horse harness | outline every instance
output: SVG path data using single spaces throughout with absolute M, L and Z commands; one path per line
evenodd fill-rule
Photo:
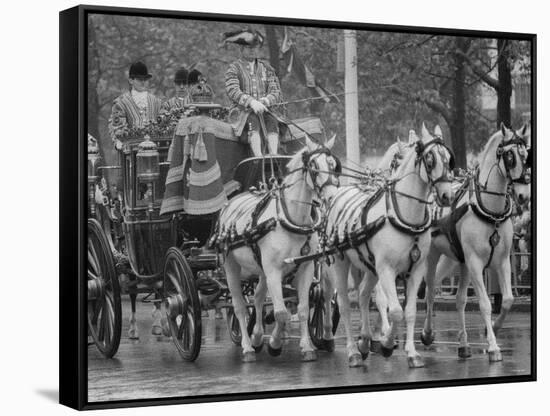
M 467 177 L 455 196 L 450 214 L 434 220 L 434 228 L 431 233 L 433 238 L 444 234 L 449 242 L 452 252 L 461 263 L 465 262 L 464 252 L 458 235 L 457 224 L 470 209 L 482 221 L 493 226 L 494 230 L 489 239 L 491 249 L 488 260 L 483 269 L 483 273 L 490 266 L 496 248 L 500 241 L 499 226 L 511 217 L 513 206 L 509 190 L 504 193 L 487 190 L 487 181 L 484 186 L 479 180 L 479 167 L 474 174 Z M 512 178 L 510 172 L 515 168 L 517 163 L 515 154 L 511 149 L 505 151 L 505 147 L 512 144 L 525 146 L 524 140 L 515 135 L 511 140 L 500 143 L 497 149 L 497 167 L 503 159 L 506 172 L 503 176 L 507 179 L 510 185 L 514 183 L 530 183 L 530 173 L 524 162 L 521 176 L 517 178 Z M 505 197 L 505 209 L 501 212 L 493 212 L 482 204 L 481 193 Z M 469 192 L 468 203 L 458 206 L 461 199 L 465 196 L 466 192 Z
M 331 236 L 325 236 L 326 245 L 324 249 L 327 260 L 330 264 L 329 254 L 337 253 L 343 258 L 345 250 L 354 249 L 361 263 L 372 272 L 376 274 L 376 262 L 374 254 L 368 244 L 368 240 L 381 230 L 387 220 L 397 230 L 415 238 L 409 254 L 410 263 L 407 272 L 407 277 L 414 265 L 421 257 L 421 252 L 418 246 L 419 236 L 427 231 L 431 224 L 431 213 L 426 209 L 424 221 L 420 224 L 411 224 L 403 218 L 397 204 L 395 186 L 395 182 L 389 182 L 388 184 L 380 188 L 370 195 L 365 195 L 357 184 L 358 193 L 352 196 L 346 204 L 347 210 L 362 206 L 359 217 L 351 215 L 344 209 L 339 211 L 334 221 L 337 225 L 340 220 L 345 220 L 345 224 L 338 224 L 341 228 L 349 230 L 341 235 L 337 232 L 333 232 Z M 367 222 L 369 212 L 383 197 L 385 197 L 386 213 L 373 221 Z M 331 203 L 331 207 L 335 207 L 346 194 L 346 192 L 340 192 Z M 364 243 L 367 253 L 366 259 L 360 248 Z
M 354 248 L 359 259 L 371 272 L 376 273 L 376 263 L 374 254 L 369 246 L 368 242 L 385 224 L 387 220 L 396 230 L 413 237 L 413 244 L 409 252 L 409 266 L 405 275 L 408 277 L 414 265 L 420 258 L 422 254 L 418 244 L 419 237 L 431 227 L 432 219 L 428 206 L 430 202 L 409 194 L 396 190 L 395 186 L 400 179 L 388 181 L 385 186 L 380 187 L 372 196 L 363 196 L 368 199 L 361 212 L 360 221 L 360 226 L 345 234 L 344 238 L 335 238 L 332 243 L 333 247 L 325 248 L 325 253 L 338 252 L 342 258 L 346 250 Z M 445 144 L 441 138 L 438 137 L 426 143 L 419 141 L 415 145 L 416 155 L 415 166 L 423 164 L 432 186 L 439 182 L 450 182 L 449 173 L 454 167 L 454 156 L 452 152 Z M 397 200 L 397 194 L 415 200 L 426 205 L 424 220 L 419 225 L 407 222 L 401 213 Z M 434 180 L 429 176 L 435 167 L 436 161 L 434 153 L 429 148 L 435 145 L 442 145 L 450 154 L 449 167 L 444 166 L 441 176 Z M 371 222 L 367 222 L 369 211 L 384 195 L 386 210 L 384 215 Z M 332 202 L 333 208 L 338 202 L 338 197 L 342 198 L 345 193 L 340 193 Z M 367 259 L 359 248 L 364 243 L 367 253 Z M 347 210 L 356 206 L 356 202 L 350 199 Z M 336 222 L 342 217 L 346 217 L 344 208 L 337 217 Z M 352 228 L 346 225 L 343 227 L 347 229 Z
M 240 235 L 236 230 L 236 220 L 226 232 L 221 232 L 219 220 L 215 231 L 209 242 L 210 247 L 222 248 L 226 256 L 229 251 L 242 247 L 247 246 L 252 250 L 256 262 L 262 268 L 262 260 L 258 242 L 280 224 L 287 232 L 307 236 L 306 240 L 300 251 L 300 255 L 306 255 L 310 253 L 311 249 L 309 244 L 313 233 L 319 231 L 322 226 L 323 219 L 318 204 L 312 202 L 312 225 L 297 225 L 290 217 L 286 200 L 283 193 L 285 186 L 279 186 L 275 181 L 271 181 L 272 188 L 257 194 L 260 198 L 251 214 L 251 220 Z M 340 160 L 330 153 L 329 149 L 322 147 L 310 152 L 302 153 L 303 166 L 301 170 L 310 172 L 315 190 L 319 193 L 329 181 L 320 186 L 316 185 L 317 175 L 321 172 L 317 163 L 312 157 L 317 154 L 325 154 L 333 156 L 336 162 L 334 173 L 339 174 L 341 170 Z M 276 218 L 270 218 L 259 223 L 258 221 L 273 199 L 275 201 L 276 211 Z M 236 215 L 237 218 L 245 214 L 248 210 L 244 209 Z M 312 164 L 313 168 L 308 167 Z

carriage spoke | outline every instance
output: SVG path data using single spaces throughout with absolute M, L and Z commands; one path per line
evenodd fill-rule
M 99 324 L 98 331 L 98 340 L 101 342 L 105 341 L 104 340 L 105 326 L 104 317 L 104 313 L 102 309 L 100 317 L 98 319 L 98 326 Z
M 109 335 L 108 337 L 109 341 L 112 339 L 112 335 L 114 334 L 114 321 L 115 317 L 114 308 L 113 306 L 114 302 L 110 294 L 106 293 L 105 302 L 105 306 L 104 310 L 106 313 L 106 318 L 108 331 Z
M 178 327 L 177 338 L 179 340 L 181 340 L 183 335 L 184 335 L 184 332 L 186 324 L 186 316 L 184 315 L 180 315 L 181 319 L 181 321 Z
M 100 275 L 101 275 L 100 271 L 101 271 L 97 263 L 97 257 L 94 257 L 90 250 L 88 250 L 88 260 L 89 268 L 90 266 L 93 270 L 93 273 L 99 276 Z
M 89 269 L 88 269 L 87 273 L 88 277 L 88 280 L 98 280 L 99 278 L 96 274 Z
M 175 291 L 182 292 L 179 281 L 176 275 L 174 275 L 171 271 L 167 271 L 166 273 L 172 283 L 172 284 L 174 287 Z

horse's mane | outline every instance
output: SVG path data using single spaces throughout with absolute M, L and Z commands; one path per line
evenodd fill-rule
M 300 150 L 295 154 L 293 156 L 286 166 L 287 170 L 287 172 L 291 172 L 300 169 L 302 166 L 302 156 L 304 152 L 308 150 L 307 146 L 306 146 Z
M 385 170 L 390 168 L 393 159 L 395 154 L 401 154 L 401 159 L 403 159 L 414 146 L 410 144 L 401 142 L 401 147 L 399 142 L 396 142 L 390 145 L 382 157 L 381 161 L 378 163 L 377 168 L 380 169 Z
M 416 151 L 410 151 L 414 149 L 414 147 L 412 146 L 407 145 L 405 146 L 405 150 L 403 153 L 403 158 L 400 164 L 396 170 L 394 174 L 394 178 L 402 174 L 402 171 L 408 163 L 411 158 L 416 157 Z
M 400 153 L 400 147 L 398 142 L 396 142 L 389 146 L 389 147 L 386 151 L 382 157 L 381 161 L 379 162 L 377 167 L 381 169 L 389 169 L 390 166 L 395 154 Z
M 491 136 L 478 156 L 477 160 L 479 166 L 483 166 L 485 162 L 487 157 L 491 154 L 496 155 L 496 148 L 502 139 L 503 138 L 502 134 L 500 130 L 499 130 Z

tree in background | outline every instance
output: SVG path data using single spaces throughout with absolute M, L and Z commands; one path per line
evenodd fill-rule
M 445 138 L 451 141 L 459 166 L 465 166 L 467 150 L 479 150 L 501 119 L 510 124 L 510 94 L 514 68 L 521 64 L 524 71 L 530 71 L 530 50 L 527 42 L 419 34 L 358 31 L 358 69 L 359 123 L 362 153 L 381 152 L 398 137 L 407 137 L 409 129 L 418 129 L 425 120 L 431 129 L 436 124 L 442 124 Z M 214 91 L 216 101 L 228 106 L 224 85 L 224 71 L 237 54 L 236 48 L 221 48 L 221 33 L 246 25 L 235 23 L 103 15 L 91 15 L 89 27 L 88 92 L 88 121 L 90 133 L 99 139 L 109 164 L 115 160 L 106 126 L 113 100 L 127 87 L 127 73 L 130 63 L 139 60 L 145 61 L 154 77 L 151 83 L 152 92 L 161 97 L 170 97 L 173 93 L 172 75 L 181 66 L 199 69 L 207 78 Z M 338 43 L 343 30 L 322 28 L 273 25 L 248 25 L 266 34 L 265 57 L 279 74 L 285 101 L 299 101 L 287 106 L 287 116 L 292 119 L 316 113 L 320 116 L 327 130 L 338 135 L 337 152 L 343 155 L 345 135 L 344 101 L 303 100 L 327 93 L 343 97 L 344 77 L 337 69 Z M 496 89 L 499 99 L 497 119 L 493 120 L 480 110 L 481 84 Z

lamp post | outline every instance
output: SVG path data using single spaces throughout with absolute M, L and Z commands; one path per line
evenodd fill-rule
M 345 109 L 346 131 L 346 158 L 353 164 L 359 165 L 360 161 L 359 132 L 358 123 L 358 102 L 357 63 L 357 53 L 356 30 L 344 30 L 345 73 Z

